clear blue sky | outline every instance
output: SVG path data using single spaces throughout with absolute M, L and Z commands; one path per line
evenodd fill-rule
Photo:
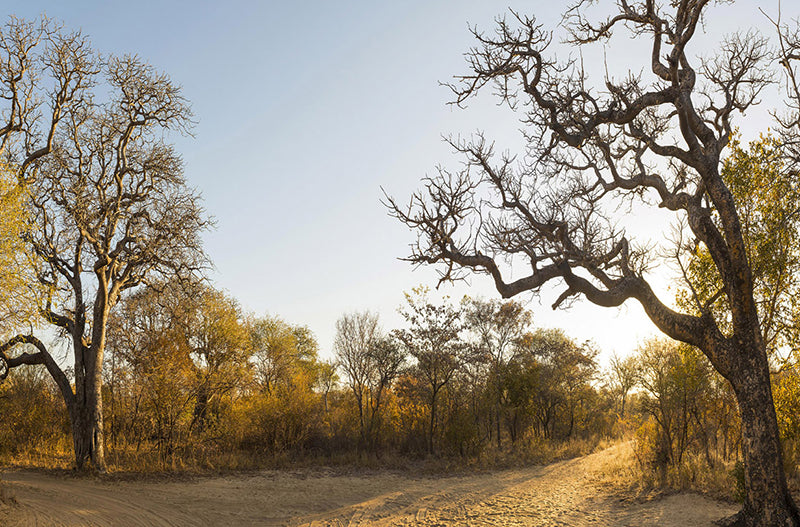
M 44 13 L 71 28 L 81 28 L 101 53 L 137 54 L 181 84 L 198 121 L 193 138 L 178 138 L 190 184 L 200 189 L 219 227 L 205 237 L 205 247 L 216 266 L 211 279 L 256 314 L 276 314 L 290 322 L 309 325 L 319 338 L 324 357 L 330 354 L 336 319 L 346 311 L 369 309 L 380 312 L 387 329 L 401 323 L 395 311 L 403 299 L 403 291 L 419 284 L 435 285 L 436 274 L 430 269 L 414 270 L 396 257 L 405 256 L 413 235 L 388 215 L 379 202 L 381 185 L 397 198 L 407 197 L 437 164 L 455 166 L 458 162 L 441 140 L 442 134 L 468 134 L 480 128 L 503 145 L 519 145 L 517 117 L 488 100 L 475 102 L 466 112 L 447 106 L 449 92 L 438 83 L 464 71 L 463 53 L 472 43 L 466 24 L 490 28 L 493 17 L 506 11 L 509 2 L 463 0 L 458 2 L 294 1 L 249 2 L 241 1 L 11 1 L 5 2 L 7 13 L 30 19 Z M 537 326 L 562 327 L 579 339 L 594 338 L 606 352 L 626 353 L 654 330 L 635 303 L 616 311 L 582 304 L 567 312 L 549 310 L 556 293 L 547 293 L 529 303 Z M 726 30 L 759 17 L 753 1 L 715 11 Z M 542 23 L 554 27 L 560 19 L 560 2 L 535 1 L 512 3 L 512 7 L 536 13 Z M 478 276 L 469 287 L 442 288 L 456 299 L 465 293 L 496 296 L 486 279 Z

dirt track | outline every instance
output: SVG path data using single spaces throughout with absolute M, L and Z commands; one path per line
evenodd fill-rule
M 714 520 L 735 512 L 736 507 L 687 493 L 645 503 L 625 502 L 597 481 L 602 470 L 607 470 L 620 447 L 613 447 L 596 454 L 544 467 L 530 467 L 476 475 L 449 477 L 410 477 L 406 474 L 384 473 L 341 475 L 318 470 L 292 473 L 271 471 L 253 475 L 201 479 L 194 482 L 105 482 L 48 476 L 29 472 L 10 472 L 1 477 L 18 504 L 0 509 L 0 525 L 21 526 L 139 526 L 228 525 L 393 526 L 397 525 L 552 526 L 708 526 Z

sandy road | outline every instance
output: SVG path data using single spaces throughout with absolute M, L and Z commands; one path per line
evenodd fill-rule
M 642 525 L 681 526 L 708 526 L 714 520 L 733 513 L 736 507 L 687 493 L 645 503 L 624 502 L 598 480 L 599 473 L 607 469 L 619 446 L 584 457 L 543 467 L 528 467 L 475 475 L 416 477 L 403 473 L 378 472 L 344 475 L 322 470 L 289 472 L 269 471 L 253 475 L 207 478 L 191 482 L 109 482 L 49 476 L 30 472 L 9 472 L 1 477 L 18 505 L 0 508 L 0 526 L 178 526 L 271 525 L 348 527 L 362 525 L 388 526 L 405 525 L 436 526 L 462 525 L 481 526 L 638 526 Z

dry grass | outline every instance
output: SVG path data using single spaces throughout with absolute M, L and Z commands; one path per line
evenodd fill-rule
M 195 446 L 179 449 L 168 456 L 162 455 L 153 445 L 143 444 L 138 448 L 134 445 L 107 448 L 106 455 L 109 477 L 126 479 L 135 478 L 153 479 L 214 475 L 263 470 L 323 469 L 343 473 L 358 471 L 389 471 L 401 473 L 410 472 L 421 474 L 458 474 L 470 472 L 480 472 L 534 465 L 544 465 L 557 461 L 584 456 L 608 446 L 610 442 L 599 438 L 570 440 L 561 442 L 548 441 L 531 437 L 520 441 L 515 445 L 505 444 L 503 448 L 487 447 L 476 457 L 444 456 L 409 456 L 394 452 L 373 453 L 350 451 L 328 454 L 316 452 L 263 454 L 237 449 L 226 449 Z M 53 471 L 61 473 L 69 471 L 74 467 L 74 459 L 70 442 L 64 440 L 52 445 L 26 449 L 0 455 L 0 467 Z
M 637 488 L 641 481 L 641 473 L 635 459 L 632 441 L 622 441 L 617 446 L 609 455 L 604 457 L 598 470 L 595 475 L 596 479 L 595 483 L 602 488 L 611 489 L 625 489 L 632 490 Z
M 588 455 L 611 444 L 610 440 L 597 437 L 556 441 L 547 440 L 533 436 L 524 438 L 511 448 L 498 449 L 494 447 L 487 447 L 477 458 L 466 463 L 469 466 L 485 468 L 511 468 L 523 465 L 544 465 L 559 461 Z
M 691 491 L 725 501 L 736 501 L 738 497 L 734 462 L 716 461 L 713 467 L 709 467 L 707 461 L 699 455 L 688 453 L 679 466 L 668 466 L 663 472 L 652 466 L 644 466 L 638 461 L 635 450 L 635 440 L 621 442 L 612 455 L 607 456 L 603 461 L 604 465 L 599 472 L 597 484 L 601 486 L 615 491 L 624 497 L 639 500 L 647 500 L 676 492 Z
M 64 440 L 46 444 L 42 444 L 30 445 L 25 448 L 19 449 L 13 452 L 5 452 L 0 455 L 0 466 L 7 467 L 33 469 L 68 469 L 74 466 L 74 456 L 71 441 Z

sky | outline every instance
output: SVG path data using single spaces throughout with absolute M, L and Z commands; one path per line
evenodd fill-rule
M 466 110 L 449 105 L 450 92 L 439 84 L 465 72 L 463 53 L 473 44 L 468 26 L 491 29 L 494 17 L 507 12 L 510 3 L 486 0 L 377 2 L 373 1 L 139 1 L 135 2 L 6 0 L 6 12 L 28 20 L 44 13 L 89 36 L 96 50 L 105 54 L 135 54 L 170 76 L 191 103 L 196 123 L 191 136 L 174 138 L 190 184 L 202 193 L 207 211 L 216 219 L 216 228 L 204 236 L 205 249 L 216 267 L 209 275 L 215 285 L 239 300 L 245 309 L 259 315 L 276 315 L 293 324 L 308 325 L 319 339 L 322 357 L 331 357 L 336 321 L 343 313 L 369 309 L 378 313 L 388 330 L 403 323 L 396 310 L 403 302 L 403 292 L 419 285 L 436 286 L 435 269 L 413 267 L 397 258 L 407 256 L 414 235 L 389 215 L 381 203 L 382 189 L 402 202 L 420 186 L 420 179 L 440 166 L 458 168 L 459 160 L 441 138 L 452 134 L 466 136 L 480 129 L 504 148 L 520 148 L 519 117 L 487 96 L 470 102 Z M 594 339 L 606 358 L 610 353 L 627 354 L 656 330 L 636 303 L 629 302 L 619 309 L 600 308 L 582 301 L 567 311 L 549 308 L 559 291 L 547 289 L 537 298 L 525 294 L 521 298 L 533 312 L 536 327 L 559 327 L 578 340 Z M 708 25 L 707 45 L 746 22 L 767 26 L 755 7 L 771 3 L 746 1 L 716 9 Z M 560 20 L 559 2 L 537 0 L 510 4 L 555 29 Z M 458 300 L 464 295 L 498 297 L 486 276 L 475 276 L 466 284 L 440 287 L 440 292 Z M 669 221 L 656 212 L 636 210 L 621 221 L 664 228 Z M 621 65 L 642 64 L 634 60 L 647 46 L 625 46 L 607 61 Z M 661 275 L 653 281 L 666 302 L 674 297 L 674 286 Z M 745 134 L 765 125 L 756 118 L 742 124 Z

